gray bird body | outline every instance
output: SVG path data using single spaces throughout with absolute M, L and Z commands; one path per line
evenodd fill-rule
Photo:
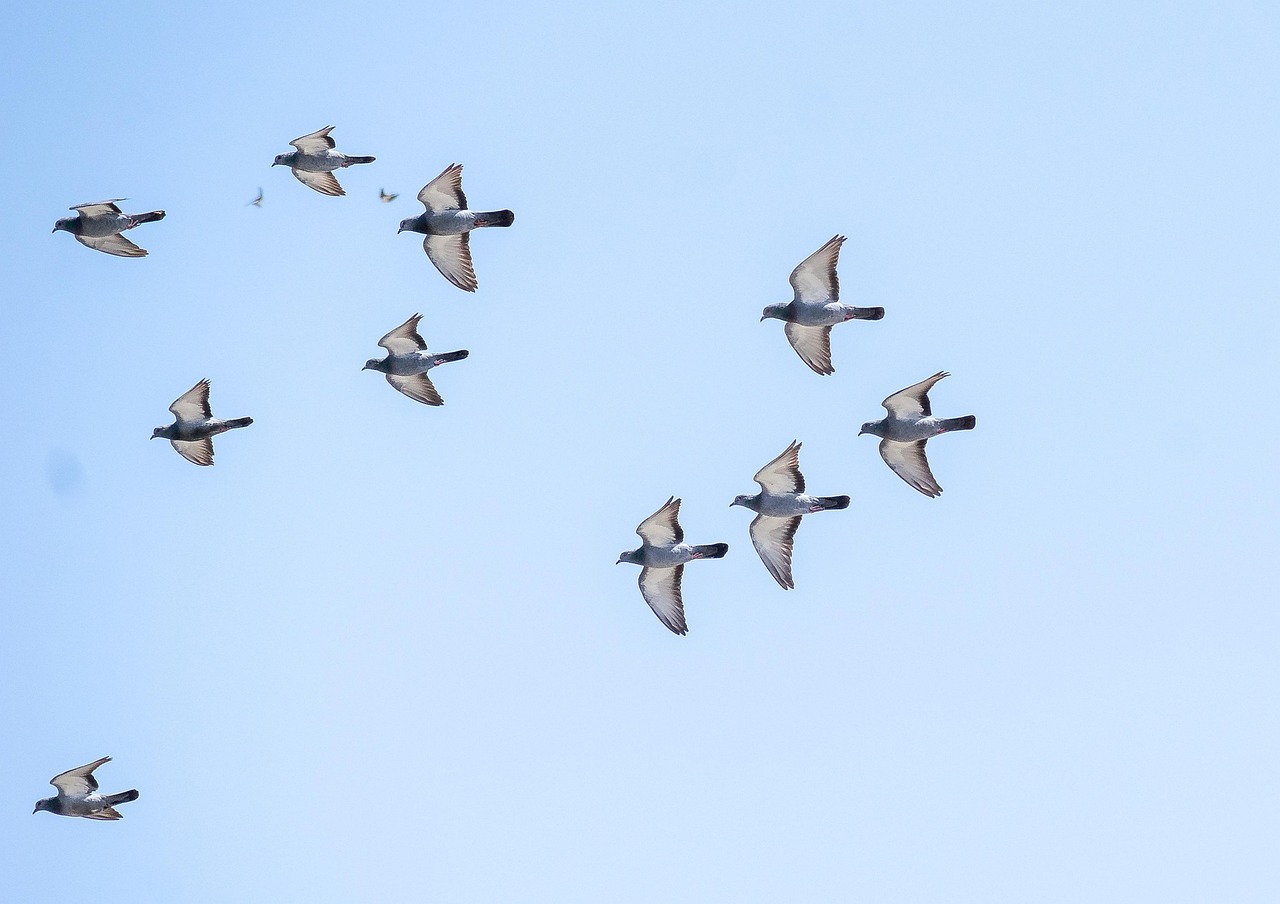
M 416 313 L 402 324 L 382 337 L 378 344 L 387 349 L 388 355 L 382 359 L 369 359 L 363 368 L 383 373 L 391 386 L 416 401 L 435 406 L 443 405 L 443 401 L 426 373 L 440 364 L 466 359 L 470 354 L 466 349 L 445 353 L 430 353 L 417 328 L 422 315 Z
M 643 598 L 663 624 L 675 634 L 687 634 L 687 626 L 684 615 L 681 585 L 684 565 L 697 559 L 722 557 L 728 552 L 728 544 L 722 543 L 696 545 L 683 542 L 684 535 L 678 521 L 681 500 L 671 497 L 661 508 L 642 522 L 635 530 L 643 542 L 639 548 L 622 552 L 615 564 L 625 562 L 642 566 L 638 582 Z
M 329 135 L 335 126 L 328 126 L 298 138 L 290 142 L 297 150 L 276 156 L 272 165 L 288 165 L 294 176 L 306 185 L 323 194 L 334 196 L 344 195 L 345 191 L 331 174 L 336 170 L 359 164 L 373 163 L 376 158 L 372 156 L 354 156 L 335 151 L 335 142 Z
M 123 817 L 114 807 L 118 804 L 135 800 L 139 797 L 137 789 L 113 794 L 100 794 L 98 782 L 92 774 L 96 768 L 109 761 L 112 757 L 106 757 L 60 774 L 49 782 L 59 790 L 55 797 L 38 800 L 32 813 L 46 811 L 57 815 L 88 818 L 98 820 L 117 820 Z
M 837 234 L 793 270 L 789 280 L 795 294 L 791 302 L 769 305 L 764 310 L 760 319 L 779 319 L 786 323 L 785 334 L 799 357 L 816 373 L 828 375 L 834 372 L 830 347 L 830 331 L 833 326 L 849 320 L 880 320 L 885 315 L 882 307 L 858 307 L 839 302 L 839 282 L 836 270 L 840 248 L 846 238 Z
M 759 494 L 737 496 L 731 506 L 740 505 L 758 513 L 749 528 L 752 543 L 767 570 L 784 589 L 793 589 L 792 560 L 794 537 L 803 516 L 821 511 L 848 508 L 849 496 L 816 496 L 805 493 L 805 480 L 798 466 L 798 455 L 802 444 L 794 440 L 782 453 L 763 467 L 753 478 L 762 488 Z
M 175 450 L 194 465 L 212 466 L 214 452 L 211 438 L 226 431 L 247 426 L 253 423 L 252 417 L 225 419 L 212 417 L 208 399 L 210 385 L 208 379 L 203 379 L 172 403 L 169 409 L 175 416 L 174 424 L 155 428 L 151 438 L 167 438 Z
M 148 252 L 122 236 L 121 233 L 144 223 L 157 221 L 166 217 L 166 211 L 158 210 L 136 214 L 124 214 L 115 203 L 124 199 L 111 199 L 106 201 L 92 202 L 71 207 L 78 215 L 57 220 L 52 232 L 67 231 L 86 246 L 112 255 L 126 257 L 145 257 Z
M 515 217 L 511 210 L 473 211 L 468 208 L 466 197 L 462 189 L 462 165 L 452 164 L 419 191 L 418 199 L 424 206 L 424 213 L 400 221 L 398 233 L 407 231 L 426 235 L 422 245 L 428 257 L 441 274 L 457 287 L 466 291 L 475 291 L 478 285 L 474 272 L 469 247 L 469 235 L 474 229 L 488 227 L 509 227 Z
M 886 464 L 905 482 L 926 496 L 937 497 L 942 491 L 931 471 L 925 452 L 926 440 L 944 433 L 975 428 L 977 418 L 972 415 L 955 418 L 939 418 L 932 415 L 928 392 L 937 382 L 950 375 L 944 371 L 888 396 L 881 404 L 888 413 L 887 417 L 863 424 L 859 432 L 880 437 L 879 451 Z

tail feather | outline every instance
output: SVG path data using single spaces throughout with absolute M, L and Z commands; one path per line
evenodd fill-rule
M 873 321 L 883 319 L 885 311 L 883 307 L 872 307 L 862 308 L 854 307 L 852 319 Z
M 452 362 L 462 360 L 469 356 L 469 351 L 464 349 L 447 353 L 442 353 L 437 356 L 443 361 L 441 362 Z
M 228 419 L 225 423 L 228 429 L 232 429 L 236 428 L 245 427 L 253 423 L 253 419 L 250 417 L 240 417 L 242 418 Z
M 128 791 L 112 794 L 105 797 L 108 807 L 113 807 L 122 803 L 134 801 L 138 799 L 139 793 L 135 788 Z
M 837 496 L 819 497 L 818 501 L 823 505 L 825 510 L 839 510 L 846 509 L 850 503 L 850 497 L 846 495 Z
M 946 431 L 965 430 L 973 429 L 976 425 L 976 417 L 972 415 L 962 417 L 945 419 L 941 422 Z
M 148 212 L 139 214 L 131 215 L 136 224 L 142 224 L 157 221 L 165 218 L 166 214 L 165 210 L 155 210 Z
M 695 550 L 704 558 L 720 558 L 726 555 L 729 548 L 727 542 L 694 546 Z
M 358 164 L 366 164 L 374 162 L 376 158 L 373 156 L 356 156 L 346 155 L 346 161 L 347 165 Z
M 492 226 L 497 227 L 507 227 L 511 226 L 514 220 L 514 213 L 510 210 L 498 210 L 500 211 L 476 212 L 475 226 L 480 227 Z

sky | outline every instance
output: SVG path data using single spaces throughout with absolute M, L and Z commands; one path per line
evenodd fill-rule
M 0 900 L 20 902 L 654 902 L 1264 902 L 1280 898 L 1275 491 L 1279 428 L 1268 403 L 1280 342 L 1279 9 L 1260 3 L 536 4 L 247 4 L 151 4 L 10 9 L 1 40 L 4 95 L 0 374 Z M 794 438 L 811 492 L 851 495 L 850 509 L 807 517 L 795 541 L 795 591 L 774 584 L 750 546 L 747 511 L 727 505 Z M 836 327 L 832 377 L 806 369 L 762 307 L 790 299 L 790 270 L 835 233 L 847 236 L 839 264 L 843 301 L 886 308 L 884 320 Z M 474 234 L 475 295 L 448 285 L 397 222 L 420 211 L 415 192 L 455 161 L 473 208 L 515 210 L 515 225 Z M 926 499 L 891 474 L 859 427 L 890 393 L 946 369 L 930 397 L 939 416 L 977 415 L 977 429 L 931 440 L 928 457 L 945 494 Z M 619 552 L 636 546 L 634 527 L 674 494 L 690 542 L 729 542 L 728 556 L 685 569 L 686 638 L 653 618 Z M 419 406 L 361 368 L 381 336 L 417 311 L 430 348 L 471 354 L 432 373 L 444 407 Z M 255 421 L 216 440 L 217 466 L 198 469 L 149 436 L 177 395 L 207 376 L 214 415 Z M 49 231 L 70 205 L 115 196 L 168 217 L 129 233 L 151 256 L 116 259 Z M 105 755 L 102 789 L 141 791 L 114 824 L 30 813 L 54 774 Z M 323 197 L 270 163 L 296 137 L 331 123 L 339 150 L 378 158 L 338 174 L 347 196 Z

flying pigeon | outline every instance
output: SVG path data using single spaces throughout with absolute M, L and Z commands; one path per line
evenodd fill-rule
M 264 195 L 261 187 L 260 186 L 257 196 L 252 201 L 247 203 L 246 206 L 252 206 L 261 207 Z
M 401 325 L 384 336 L 377 343 L 389 352 L 384 359 L 369 359 L 362 369 L 371 369 L 385 374 L 388 382 L 396 389 L 410 398 L 427 405 L 438 406 L 444 403 L 427 374 L 430 369 L 440 364 L 466 359 L 470 353 L 466 349 L 447 353 L 429 354 L 425 342 L 416 329 L 422 315 L 416 313 Z
M 724 557 L 728 550 L 728 544 L 689 545 L 683 542 L 684 533 L 678 522 L 681 500 L 671 497 L 660 509 L 641 523 L 636 531 L 643 541 L 639 548 L 623 552 L 615 564 L 626 562 L 643 566 L 638 581 L 643 597 L 662 623 L 673 632 L 682 635 L 687 633 L 681 591 L 681 581 L 685 563 L 696 559 Z
M 452 164 L 418 193 L 418 199 L 425 207 L 425 213 L 401 221 L 398 232 L 410 231 L 427 235 L 422 244 L 429 259 L 446 279 L 464 291 L 475 292 L 477 285 L 469 249 L 469 234 L 472 229 L 484 227 L 507 227 L 513 224 L 514 214 L 509 210 L 484 212 L 467 210 L 467 201 L 462 189 L 462 165 Z
M 794 536 L 804 515 L 826 510 L 846 509 L 851 499 L 848 495 L 822 497 L 805 494 L 805 480 L 798 467 L 798 455 L 802 443 L 793 441 L 786 450 L 762 468 L 753 478 L 763 490 L 756 495 L 738 495 L 730 506 L 742 505 L 758 514 L 749 527 L 751 540 L 766 569 L 784 589 L 794 589 L 791 566 Z
M 840 248 L 846 237 L 836 235 L 794 269 L 790 277 L 795 296 L 789 303 L 768 305 L 764 310 L 760 321 L 770 318 L 786 321 L 785 334 L 798 355 L 812 370 L 821 375 L 834 373 L 831 357 L 830 336 L 832 326 L 848 320 L 881 320 L 885 314 L 882 307 L 861 308 L 838 302 L 839 284 L 836 269 Z
M 123 815 L 114 809 L 116 805 L 138 799 L 139 793 L 136 789 L 118 793 L 105 795 L 98 793 L 99 784 L 92 774 L 95 769 L 111 760 L 109 756 L 57 775 L 49 782 L 59 790 L 55 797 L 38 800 L 32 813 L 44 810 L 57 815 L 103 820 L 119 820 Z
M 68 208 L 77 212 L 77 216 L 61 218 L 57 220 L 52 231 L 66 231 L 74 235 L 77 240 L 88 247 L 117 256 L 134 258 L 145 257 L 149 253 L 120 234 L 141 224 L 161 220 L 167 215 L 163 209 L 137 214 L 124 214 L 115 203 L 127 199 L 119 198 L 104 201 L 81 204 Z
M 346 194 L 331 171 L 357 164 L 373 163 L 376 158 L 372 156 L 350 156 L 334 150 L 335 142 L 329 135 L 335 126 L 327 126 L 317 131 L 300 137 L 289 143 L 298 150 L 276 156 L 272 165 L 288 165 L 297 179 L 320 193 L 332 196 L 340 196 Z
M 927 496 L 936 497 L 942 493 L 930 469 L 925 453 L 925 445 L 929 438 L 946 432 L 974 429 L 977 417 L 971 415 L 955 418 L 937 418 L 932 416 L 930 402 L 927 394 L 931 387 L 950 373 L 943 371 L 891 395 L 882 402 L 889 416 L 862 424 L 859 435 L 868 433 L 880 437 L 879 451 L 883 459 L 896 474 L 912 487 Z
M 380 192 L 379 196 L 381 201 L 385 203 L 389 203 L 399 197 L 398 193 L 393 193 L 389 194 L 385 192 L 385 190 L 380 188 Z
M 211 437 L 229 430 L 248 426 L 254 422 L 251 416 L 225 420 L 213 418 L 208 400 L 210 385 L 208 379 L 203 379 L 170 405 L 169 409 L 175 416 L 175 423 L 155 428 L 151 438 L 168 438 L 175 450 L 190 462 L 202 466 L 212 466 L 214 453 Z

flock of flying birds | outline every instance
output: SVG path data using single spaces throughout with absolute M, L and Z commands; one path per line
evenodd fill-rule
M 782 319 L 787 339 L 803 362 L 818 375 L 833 374 L 830 340 L 831 327 L 849 320 L 882 320 L 882 307 L 861 308 L 839 302 L 838 255 L 845 238 L 837 234 L 795 268 L 789 279 L 795 295 L 790 302 L 766 306 L 760 319 Z M 737 496 L 732 503 L 757 513 L 749 528 L 752 543 L 770 575 L 785 589 L 793 589 L 792 557 L 795 534 L 804 515 L 848 508 L 849 496 L 811 496 L 799 467 L 800 442 L 794 442 L 753 476 L 761 492 Z M 471 211 L 461 185 L 462 165 L 451 164 L 417 194 L 425 212 L 400 221 L 398 232 L 423 233 L 426 256 L 447 280 L 463 291 L 476 292 L 477 286 L 468 239 L 475 228 L 512 226 L 514 215 L 510 210 Z M 681 636 L 687 632 L 681 589 L 684 564 L 699 559 L 724 557 L 728 543 L 687 544 L 678 519 L 681 500 L 672 497 L 636 528 L 642 545 L 622 553 L 617 561 L 640 565 L 639 586 L 644 599 L 665 626 Z M 976 417 L 941 418 L 933 416 L 928 392 L 947 372 L 939 372 L 884 399 L 887 417 L 864 423 L 859 433 L 880 436 L 879 453 L 891 469 L 911 487 L 931 498 L 942 493 L 925 456 L 926 441 L 942 433 L 975 428 Z M 431 354 L 417 329 L 422 315 L 416 314 L 378 340 L 388 354 L 368 361 L 363 368 L 382 372 L 392 387 L 417 402 L 435 406 L 444 404 L 427 373 L 438 365 L 467 358 L 467 350 Z M 208 380 L 201 380 L 169 406 L 175 422 L 154 429 L 152 438 L 167 438 L 178 453 L 197 466 L 213 465 L 213 436 L 254 423 L 250 417 L 222 419 L 212 417 Z M 87 247 L 120 257 L 141 258 L 149 253 L 124 236 L 124 231 L 165 218 L 165 210 L 126 215 L 114 199 L 72 206 L 75 216 L 57 219 L 53 231 L 67 231 Z M 345 195 L 334 171 L 375 161 L 374 157 L 337 152 L 330 125 L 289 142 L 296 150 L 276 156 L 272 165 L 287 165 L 298 180 L 323 195 Z M 111 759 L 106 757 L 54 777 L 57 796 L 38 801 L 34 810 L 101 820 L 121 819 L 115 805 L 138 799 L 137 790 L 101 795 L 93 771 Z M 380 189 L 379 200 L 390 203 L 399 196 Z M 249 205 L 262 206 L 262 189 Z

